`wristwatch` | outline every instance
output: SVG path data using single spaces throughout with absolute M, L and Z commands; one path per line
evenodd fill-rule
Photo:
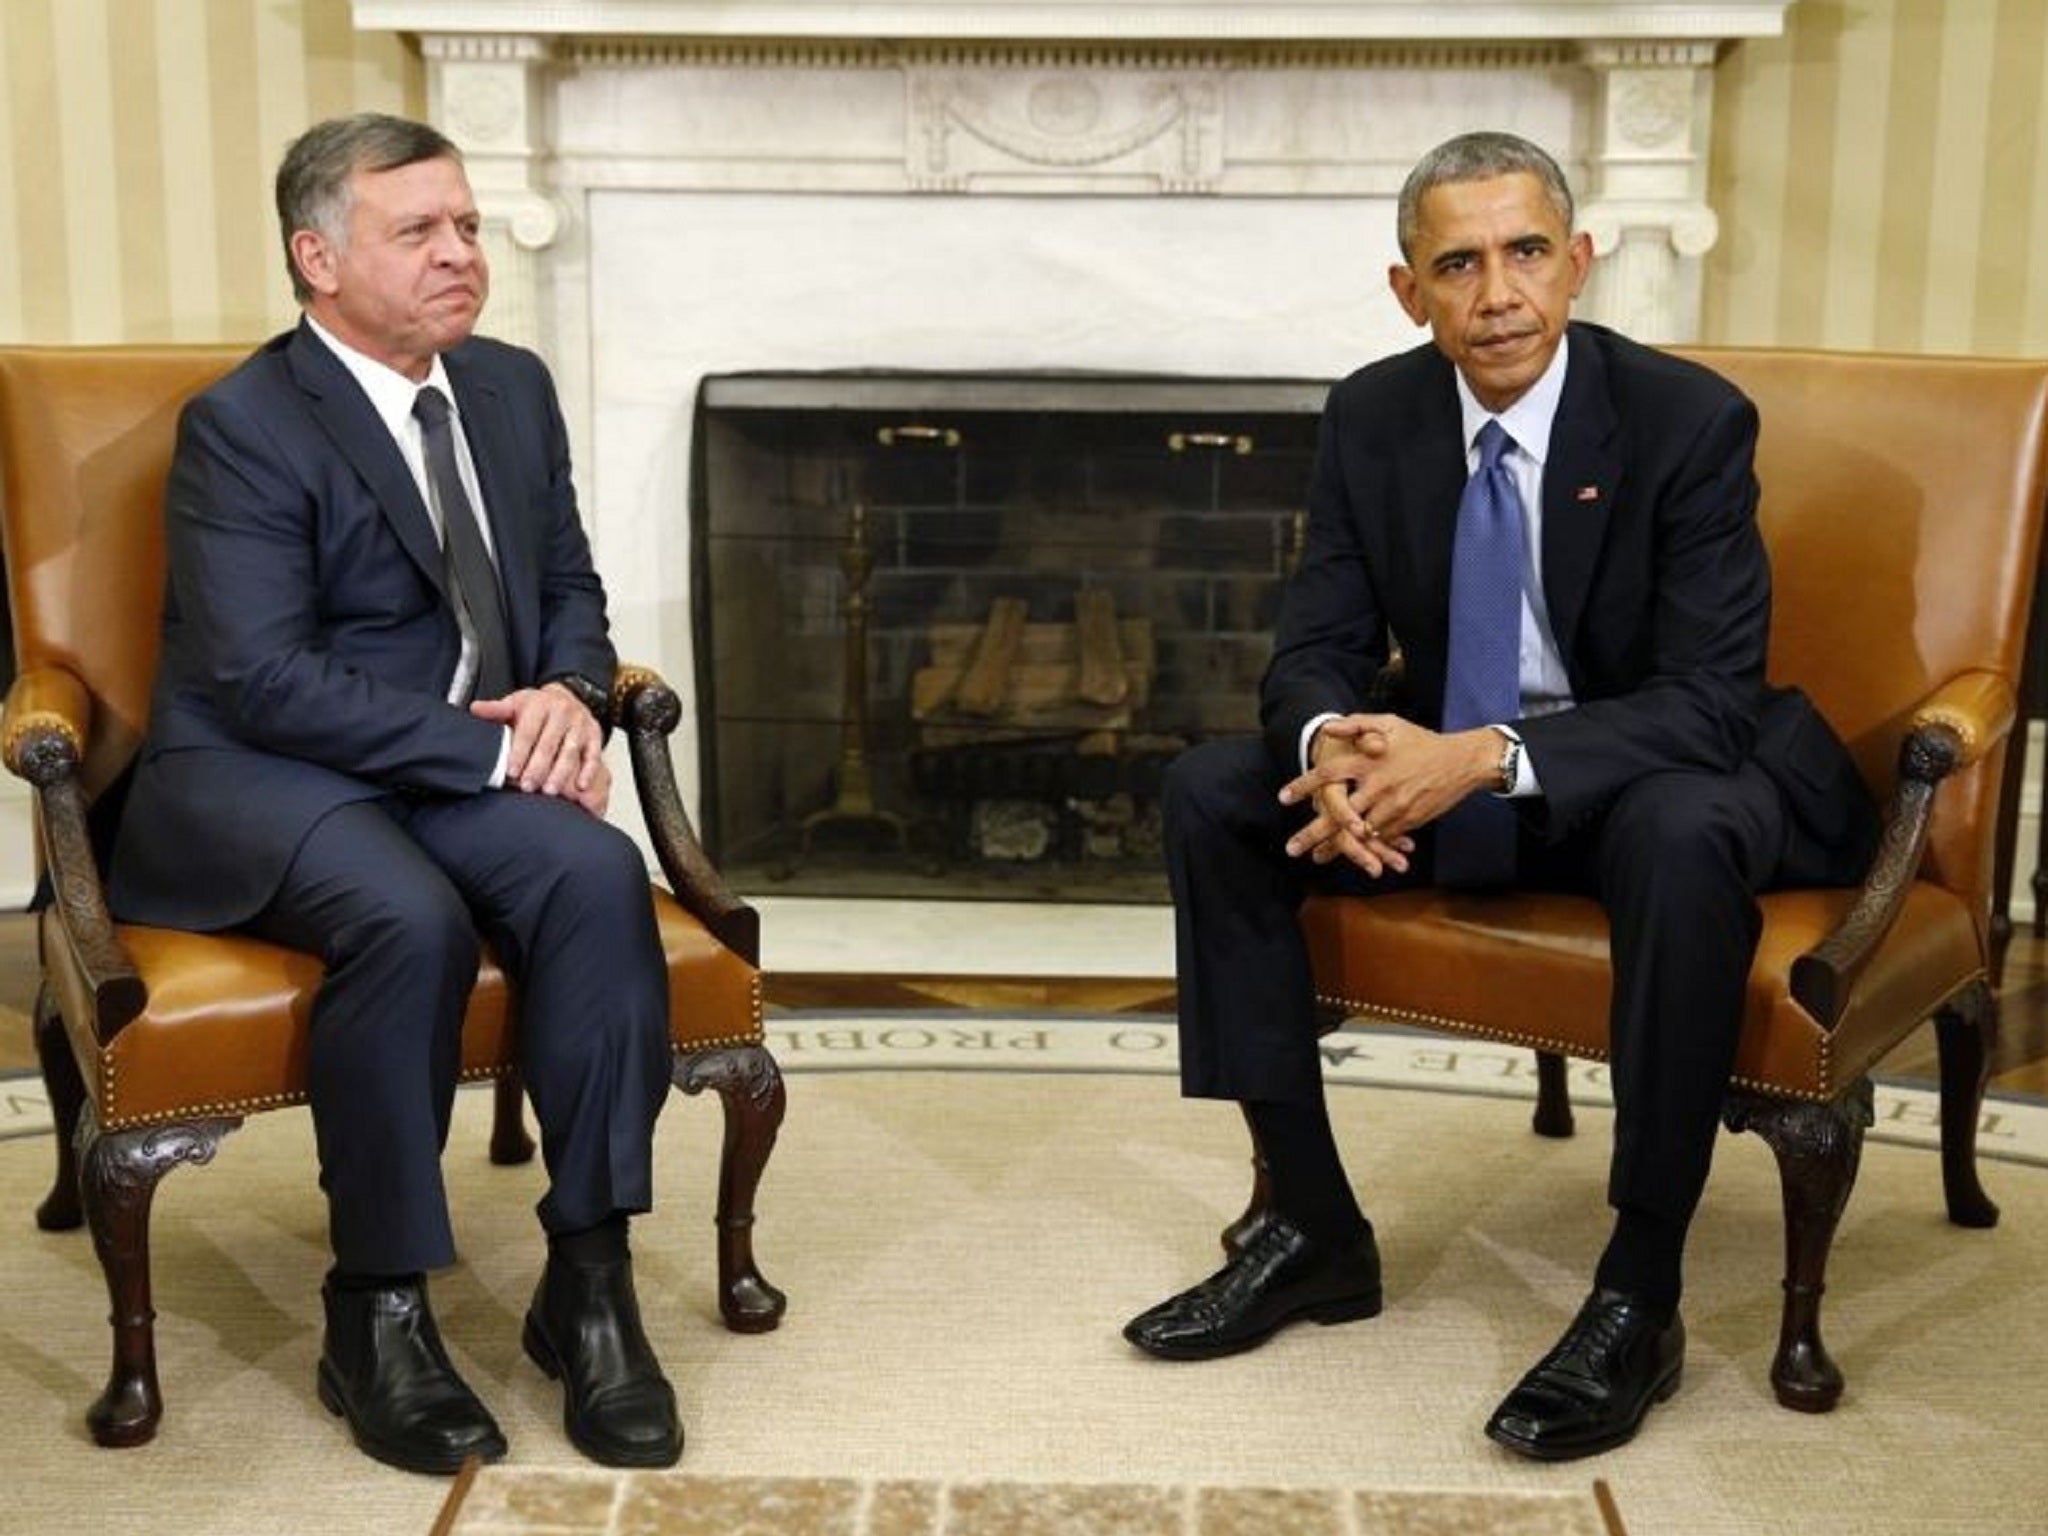
M 561 672 L 544 679 L 543 683 L 559 684 L 574 696 L 608 732 L 611 724 L 608 694 L 601 686 L 581 674 L 573 672 Z
M 1519 739 L 1504 734 L 1504 745 L 1499 764 L 1499 787 L 1497 793 L 1503 796 L 1512 795 L 1518 781 L 1523 745 Z

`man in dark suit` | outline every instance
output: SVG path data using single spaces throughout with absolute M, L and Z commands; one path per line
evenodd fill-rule
M 1549 1460 L 1623 1444 L 1679 1382 L 1685 1337 L 1678 1311 L 1684 1236 L 1706 1179 L 1760 922 L 1754 894 L 1771 884 L 1857 880 L 1875 845 L 1876 818 L 1842 746 L 1803 696 L 1764 684 L 1771 583 L 1755 516 L 1754 407 L 1717 375 L 1568 318 L 1593 259 L 1560 170 L 1540 148 L 1504 133 L 1455 138 L 1424 157 L 1401 191 L 1394 296 L 1435 343 L 1366 367 L 1333 389 L 1324 415 L 1304 559 L 1285 596 L 1261 701 L 1266 740 L 1210 743 L 1178 759 L 1166 785 L 1167 853 L 1177 910 L 1184 1093 L 1241 1101 L 1271 1172 L 1272 1211 L 1220 1273 L 1132 1320 L 1125 1337 L 1163 1358 L 1208 1358 L 1255 1346 L 1287 1323 L 1371 1317 L 1381 1308 L 1380 1256 L 1340 1163 L 1322 1096 L 1308 964 L 1295 913 L 1309 888 L 1368 893 L 1417 882 L 1582 889 L 1607 906 L 1615 969 L 1612 1030 L 1616 1126 L 1609 1194 L 1617 1218 L 1588 1299 L 1559 1342 L 1499 1404 L 1486 1432 L 1510 1450 Z M 1403 662 L 1404 700 L 1393 712 L 1361 712 L 1396 643 Z
M 440 1168 L 460 1059 L 460 1029 L 485 937 L 517 982 L 519 1058 L 540 1128 L 550 1185 L 538 1208 L 549 1251 L 523 1331 L 527 1353 L 565 1388 L 565 1427 L 585 1454 L 614 1465 L 670 1465 L 682 1448 L 674 1396 L 644 1335 L 632 1283 L 626 1220 L 651 1205 L 651 1136 L 670 1081 L 666 974 L 643 861 L 631 839 L 603 821 L 610 788 L 598 718 L 615 670 L 602 593 L 576 507 L 564 427 L 547 370 L 531 353 L 471 336 L 489 287 L 478 213 L 456 147 L 425 125 L 369 115 L 317 125 L 289 147 L 276 180 L 286 259 L 305 317 L 185 409 L 167 493 L 168 589 L 153 714 L 115 849 L 110 900 L 124 920 L 203 931 L 236 928 L 321 956 L 326 970 L 313 1010 L 308 1080 L 333 1252 L 317 1390 L 370 1456 L 415 1471 L 443 1473 L 506 1453 L 502 1431 L 450 1362 L 430 1311 L 424 1275 L 456 1257 Z

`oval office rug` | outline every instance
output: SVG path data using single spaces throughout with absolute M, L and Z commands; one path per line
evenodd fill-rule
M 1689 1255 L 1685 1386 L 1629 1447 L 1587 1463 L 1540 1467 L 1502 1453 L 1480 1434 L 1487 1411 L 1570 1318 L 1604 1236 L 1608 1123 L 1595 1068 L 1574 1082 L 1580 1134 L 1552 1142 L 1529 1132 L 1526 1054 L 1401 1031 L 1347 1031 L 1328 1042 L 1337 1133 L 1385 1252 L 1389 1303 L 1381 1318 L 1336 1328 L 1295 1327 L 1253 1354 L 1192 1366 L 1139 1357 L 1117 1335 L 1127 1316 L 1215 1268 L 1217 1231 L 1241 1209 L 1248 1173 L 1241 1121 L 1231 1105 L 1182 1102 L 1171 1074 L 1172 1027 L 1157 1018 L 919 1013 L 772 1015 L 769 1036 L 789 1078 L 789 1115 L 759 1198 L 758 1254 L 791 1308 L 777 1333 L 737 1337 L 716 1321 L 710 1217 L 720 1125 L 715 1104 L 674 1096 L 660 1126 L 658 1211 L 633 1228 L 647 1326 L 675 1382 L 690 1437 L 678 1473 L 701 1478 L 1464 1494 L 1563 1493 L 1606 1482 L 1631 1536 L 1767 1533 L 1850 1524 L 1864 1533 L 2037 1530 L 2048 1493 L 2048 1342 L 2038 1302 L 2048 1263 L 2048 1174 L 2035 1102 L 1998 1100 L 1987 1109 L 1985 1180 L 2005 1219 L 1991 1232 L 1950 1227 L 1914 1091 L 1885 1096 L 1831 1268 L 1825 1335 L 1849 1382 L 1839 1410 L 1809 1418 L 1776 1407 L 1766 1377 L 1778 1325 L 1781 1231 L 1775 1162 L 1754 1137 L 1724 1137 Z M 14 1230 L 0 1252 L 0 1406 L 10 1430 L 5 1526 L 30 1533 L 133 1527 L 169 1532 L 429 1533 L 450 1487 L 365 1461 L 313 1396 L 326 1239 L 306 1114 L 254 1116 L 207 1167 L 173 1171 L 157 1194 L 152 1242 L 165 1420 L 157 1442 L 129 1452 L 93 1448 L 81 1420 L 107 1366 L 106 1297 L 86 1235 L 38 1233 L 29 1218 L 50 1174 L 47 1135 L 0 1140 L 0 1197 Z M 562 1436 L 557 1391 L 523 1359 L 517 1334 L 542 1251 L 532 1214 L 541 1171 L 487 1163 L 488 1093 L 462 1092 L 445 1163 L 463 1261 L 431 1282 L 443 1335 L 512 1440 L 508 1469 L 587 1471 Z M 0 1084 L 27 1119 L 41 1085 L 17 1077 Z

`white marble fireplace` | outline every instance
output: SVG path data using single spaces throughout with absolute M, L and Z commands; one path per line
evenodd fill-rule
M 355 25 L 414 36 L 428 64 L 431 117 L 465 148 L 497 264 L 492 329 L 538 347 L 554 365 L 573 430 L 585 503 L 623 654 L 658 665 L 693 703 L 689 489 L 692 411 L 704 375 L 747 369 L 1089 369 L 1214 376 L 1331 377 L 1417 339 L 1385 291 L 1396 191 L 1408 165 L 1432 143 L 1475 126 L 1507 127 L 1547 144 L 1567 167 L 1602 260 L 1582 312 L 1650 339 L 1688 339 L 1697 325 L 1701 258 L 1718 232 L 1705 196 L 1713 67 L 1729 41 L 1779 32 L 1790 0 L 1086 0 L 354 0 Z M 678 761 L 689 797 L 695 764 Z

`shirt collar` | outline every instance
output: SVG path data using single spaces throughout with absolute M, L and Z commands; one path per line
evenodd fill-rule
M 1496 419 L 1518 448 L 1540 466 L 1547 458 L 1548 446 L 1566 375 L 1570 348 L 1568 339 L 1561 342 L 1546 369 L 1522 396 L 1497 416 L 1483 407 L 1473 394 L 1462 373 L 1454 371 L 1461 410 L 1462 441 L 1468 453 L 1485 422 Z
M 336 356 L 363 389 L 374 409 L 396 439 L 404 441 L 413 421 L 413 405 L 421 388 L 437 387 L 450 404 L 451 414 L 459 419 L 460 414 L 441 354 L 434 355 L 427 380 L 417 384 L 396 370 L 345 343 L 309 314 L 303 316 L 309 328 Z

